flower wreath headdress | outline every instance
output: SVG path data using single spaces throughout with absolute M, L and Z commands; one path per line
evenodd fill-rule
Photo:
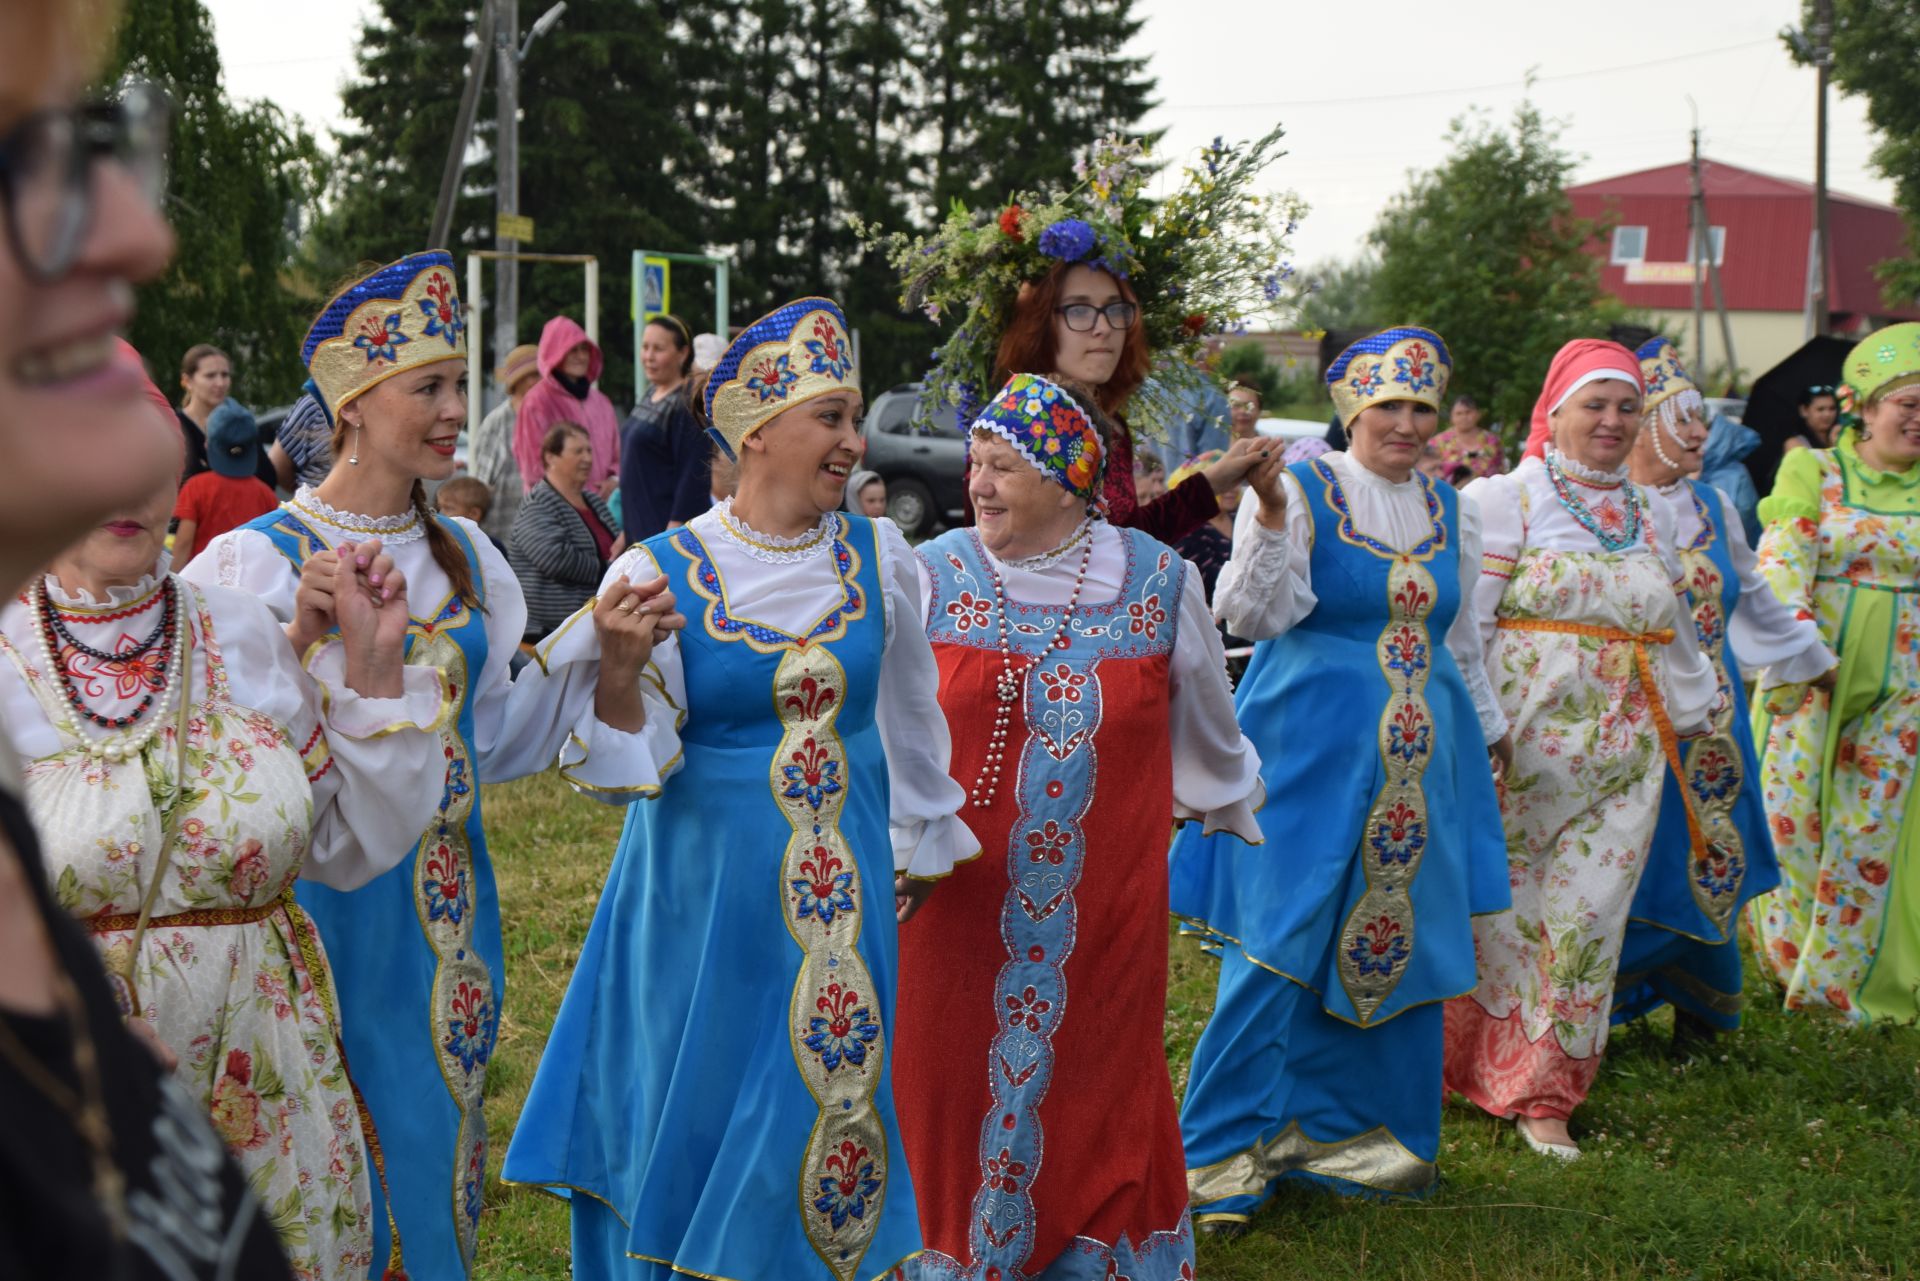
M 1198 164 L 1184 169 L 1180 186 L 1162 200 L 1146 193 L 1154 171 L 1147 143 L 1113 137 L 1100 140 L 1076 166 L 1076 185 L 1044 194 L 1018 192 L 998 211 L 974 210 L 956 201 L 943 224 L 929 237 L 892 233 L 855 221 L 863 241 L 881 246 L 904 281 L 900 304 L 937 322 L 956 321 L 926 377 L 922 412 L 956 411 L 960 425 L 971 422 L 996 386 L 994 362 L 1022 285 L 1042 278 L 1058 263 L 1084 263 L 1129 281 L 1140 301 L 1139 319 L 1152 356 L 1151 374 L 1124 409 L 1134 433 L 1166 440 L 1169 428 L 1186 417 L 1211 383 L 1209 339 L 1245 331 L 1254 317 L 1275 317 L 1291 299 L 1289 239 L 1306 207 L 1295 195 L 1254 191 L 1254 180 L 1277 156 L 1283 130 L 1277 126 L 1256 142 L 1231 147 L 1219 138 L 1201 151 Z

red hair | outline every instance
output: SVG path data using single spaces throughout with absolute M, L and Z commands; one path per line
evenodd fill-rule
M 1058 262 L 1039 280 L 1023 284 L 1016 299 L 1012 317 L 998 347 L 995 365 L 996 385 L 1002 385 L 1015 373 L 1052 374 L 1057 368 L 1053 324 L 1064 289 L 1065 276 L 1076 264 Z M 1146 378 L 1151 363 L 1142 318 L 1137 315 L 1134 323 L 1126 332 L 1114 372 L 1106 383 L 1093 391 L 1101 410 L 1117 414 Z M 1123 301 L 1138 305 L 1138 297 L 1129 282 L 1102 271 L 1113 280 Z

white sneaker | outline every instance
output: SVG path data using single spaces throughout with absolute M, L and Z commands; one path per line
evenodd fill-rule
M 1582 1154 L 1579 1148 L 1571 1144 L 1554 1143 L 1541 1140 L 1534 1136 L 1526 1123 L 1526 1117 L 1515 1117 L 1516 1130 L 1530 1149 L 1538 1154 L 1566 1162 L 1570 1162 L 1579 1159 Z

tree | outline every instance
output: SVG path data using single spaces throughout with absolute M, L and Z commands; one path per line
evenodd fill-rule
M 1528 102 L 1516 111 L 1508 133 L 1473 115 L 1456 120 L 1449 131 L 1450 154 L 1438 168 L 1422 174 L 1382 212 L 1368 239 L 1380 262 L 1372 292 L 1378 315 L 1390 322 L 1431 326 L 1446 339 L 1456 362 L 1453 387 L 1476 396 L 1505 425 L 1525 425 L 1543 374 L 1558 348 L 1573 337 L 1602 335 L 1625 311 L 1601 289 L 1600 262 L 1586 249 L 1606 228 L 1574 216 L 1564 188 L 1575 161 L 1559 147 L 1559 132 Z
M 322 181 L 323 161 L 310 135 L 269 104 L 233 104 L 222 86 L 220 63 L 207 13 L 197 0 L 144 0 L 127 8 L 108 78 L 134 77 L 156 81 L 172 95 L 174 110 L 169 139 L 170 174 L 164 209 L 178 237 L 175 257 L 163 277 L 142 287 L 129 339 L 143 353 L 161 388 L 174 387 L 178 357 L 194 343 L 212 342 L 228 351 L 234 363 L 236 395 L 261 407 L 293 399 L 303 378 L 297 355 L 312 309 L 307 295 L 289 271 L 302 224 L 310 214 Z
M 1378 263 L 1370 257 L 1361 256 L 1348 261 L 1330 261 L 1308 269 L 1303 274 L 1309 291 L 1300 309 L 1300 326 L 1307 331 L 1336 331 L 1371 330 L 1382 326 L 1374 293 Z
M 1866 101 L 1868 120 L 1881 136 L 1871 158 L 1876 169 L 1895 184 L 1895 198 L 1907 224 L 1909 256 L 1877 265 L 1888 304 L 1905 308 L 1920 296 L 1920 9 L 1908 0 L 1832 0 L 1834 27 L 1832 41 L 1833 81 L 1844 93 L 1861 95 Z M 1788 44 L 1798 62 L 1809 64 L 1812 52 L 1805 42 L 1789 33 Z M 1811 31 L 1815 16 L 1814 0 L 1803 0 L 1803 31 Z

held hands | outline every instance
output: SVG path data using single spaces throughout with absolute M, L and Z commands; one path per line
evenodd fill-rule
M 1277 458 L 1281 452 L 1274 442 L 1264 438 L 1255 437 L 1233 441 L 1222 458 L 1201 471 L 1216 495 L 1226 493 L 1250 478 L 1250 471 L 1271 458 Z
M 1284 451 L 1273 447 L 1269 452 L 1260 456 L 1247 475 L 1247 483 L 1258 501 L 1257 518 L 1262 526 L 1276 531 L 1285 529 L 1287 500 L 1283 479 L 1285 474 Z
M 896 875 L 895 883 L 896 895 L 896 916 L 898 923 L 904 924 L 917 914 L 936 887 L 937 881 L 914 878 L 903 872 Z
M 601 672 L 596 691 L 596 715 L 603 723 L 626 732 L 636 732 L 645 725 L 645 710 L 639 691 L 639 678 L 658 642 L 686 625 L 685 616 L 677 611 L 665 574 L 638 585 L 622 579 L 602 593 L 591 613 L 601 652 Z
M 360 544 L 346 543 L 311 556 L 303 563 L 295 599 L 295 617 L 285 630 L 298 658 L 303 660 L 309 647 L 337 625 L 347 654 L 347 684 L 357 692 L 372 697 L 396 697 L 401 695 L 405 637 L 410 624 L 404 575 L 396 569 L 377 538 Z
M 1502 786 L 1513 762 L 1513 746 L 1512 737 L 1509 733 L 1503 735 L 1499 740 L 1488 746 L 1489 761 L 1496 788 Z

